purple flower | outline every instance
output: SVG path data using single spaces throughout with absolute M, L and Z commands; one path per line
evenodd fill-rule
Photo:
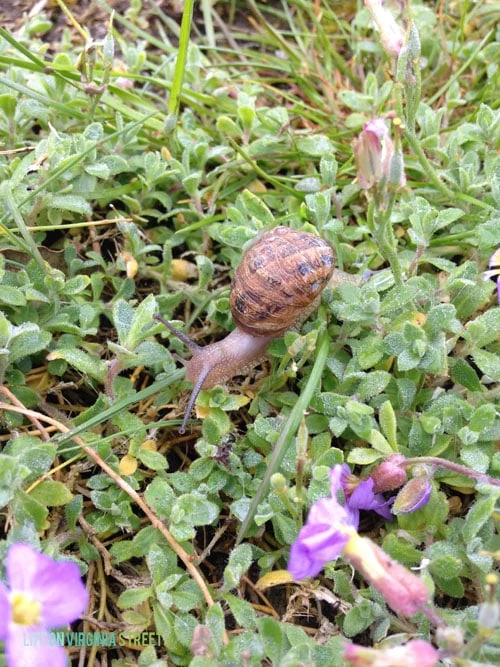
M 381 495 L 373 493 L 373 479 L 368 479 L 355 486 L 351 493 L 353 477 L 347 464 L 334 466 L 330 473 L 330 487 L 331 497 L 318 500 L 311 507 L 306 524 L 300 531 L 298 536 L 291 548 L 288 569 L 294 578 L 298 580 L 318 574 L 325 564 L 336 559 L 343 550 L 348 541 L 359 525 L 359 510 L 364 509 L 372 509 L 388 519 L 392 517 L 388 506 L 393 501 L 386 501 Z M 344 504 L 339 503 L 338 495 L 343 495 Z
M 6 560 L 7 586 L 0 582 L 0 640 L 4 640 L 8 667 L 43 667 L 47 665 L 54 667 L 66 667 L 67 663 L 66 653 L 60 645 L 50 645 L 49 638 L 33 645 L 26 640 L 32 632 L 39 638 L 51 629 L 58 628 L 74 621 L 83 613 L 88 603 L 88 593 L 82 581 L 76 564 L 69 562 L 57 562 L 48 556 L 38 552 L 29 545 L 19 543 L 10 545 Z
M 489 263 L 489 270 L 484 272 L 483 276 L 484 280 L 490 279 L 497 283 L 497 295 L 499 304 L 500 306 L 500 249 L 497 249 L 490 258 Z

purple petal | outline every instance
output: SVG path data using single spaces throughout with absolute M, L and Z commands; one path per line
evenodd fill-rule
M 307 525 L 301 529 L 298 537 L 291 548 L 288 568 L 294 579 L 299 580 L 316 576 L 327 563 L 336 559 L 349 539 L 348 535 L 343 534 L 330 525 L 323 526 Z
M 11 616 L 11 606 L 9 598 L 9 592 L 5 585 L 0 582 L 0 641 L 5 639 L 8 635 L 9 623 Z
M 489 260 L 489 268 L 498 271 L 496 272 L 500 272 L 500 249 L 499 247 L 492 255 Z
M 354 509 L 373 510 L 385 518 L 390 519 L 394 519 L 389 506 L 393 504 L 393 499 L 386 500 L 381 494 L 373 494 L 374 479 L 368 478 L 357 486 L 349 498 L 347 502 L 349 509 Z
M 349 514 L 346 511 L 345 507 L 341 505 L 333 498 L 323 498 L 314 503 L 309 512 L 307 521 L 307 525 L 327 525 L 331 526 L 336 525 L 351 525 Z
M 382 118 L 376 118 L 369 121 L 364 125 L 363 130 L 368 133 L 375 135 L 378 139 L 382 139 L 388 136 L 389 134 L 388 126 Z
M 342 491 L 345 495 L 345 486 L 347 479 L 351 473 L 350 467 L 346 464 L 336 464 L 330 471 L 330 490 L 332 498 L 338 499 L 337 498 L 339 491 Z
M 22 544 L 12 544 L 7 555 L 7 572 L 11 590 L 23 592 L 30 598 L 41 603 L 41 624 L 47 628 L 58 627 L 70 623 L 78 618 L 84 611 L 88 603 L 88 594 L 82 582 L 79 570 L 76 564 L 68 562 L 57 562 L 48 556 L 38 552 L 28 545 Z
M 19 543 L 14 543 L 9 548 L 6 560 L 6 570 L 8 583 L 11 589 L 20 592 L 31 590 L 32 581 L 36 580 L 41 559 L 48 559 L 52 562 L 48 557 L 41 554 L 27 544 Z
M 335 498 L 323 498 L 314 503 L 310 510 L 306 524 L 301 530 L 291 549 L 288 569 L 297 580 L 310 576 L 314 576 L 329 562 L 336 559 L 349 539 L 345 532 L 345 527 L 351 525 L 351 518 L 343 506 L 339 504 Z M 340 471 L 336 471 L 340 479 Z
M 55 645 L 51 646 L 48 634 L 42 627 L 30 627 L 14 624 L 12 624 L 6 644 L 7 663 L 9 667 L 48 667 L 67 667 L 68 661 L 65 651 L 61 646 Z M 30 637 L 36 637 L 36 639 L 30 639 Z

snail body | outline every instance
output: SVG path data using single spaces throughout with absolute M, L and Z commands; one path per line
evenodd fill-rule
M 189 415 L 200 391 L 225 382 L 235 375 L 244 373 L 261 360 L 269 343 L 289 329 L 303 322 L 317 305 L 322 291 L 329 281 L 334 270 L 334 257 L 330 246 L 322 239 L 313 234 L 282 227 L 278 227 L 258 237 L 244 254 L 241 262 L 235 271 L 231 287 L 230 306 L 237 327 L 222 340 L 203 347 L 199 346 L 161 317 L 154 316 L 187 345 L 192 353 L 191 359 L 186 363 L 186 379 L 194 384 L 183 422 L 179 431 L 184 434 Z

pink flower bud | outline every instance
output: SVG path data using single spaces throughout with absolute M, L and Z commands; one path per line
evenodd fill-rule
M 389 56 L 397 57 L 402 49 L 405 39 L 405 32 L 401 26 L 397 23 L 394 17 L 389 11 L 382 7 L 381 0 L 365 0 L 365 4 L 368 9 L 379 32 L 383 48 Z
M 405 457 L 400 454 L 393 454 L 376 467 L 369 475 L 374 481 L 374 492 L 378 493 L 393 490 L 400 487 L 406 482 L 407 478 L 406 468 L 401 465 L 405 460 Z
M 354 533 L 344 549 L 343 554 L 344 559 L 352 564 L 371 586 L 379 592 L 394 612 L 406 616 L 411 616 L 424 609 L 428 602 L 429 594 L 423 581 L 389 556 L 377 545 L 368 538 L 362 538 Z
M 354 146 L 354 156 L 357 169 L 357 179 L 362 189 L 369 189 L 382 181 L 388 181 L 390 175 L 391 162 L 395 155 L 394 145 L 389 135 L 388 127 L 382 118 L 376 118 L 365 124 Z M 399 185 L 404 185 L 406 181 L 404 170 L 400 169 Z
M 406 645 L 375 649 L 353 644 L 348 644 L 344 645 L 344 660 L 353 667 L 407 667 L 410 665 L 417 665 L 420 667 L 434 667 L 440 658 L 438 652 L 434 647 L 424 640 L 411 640 Z
M 429 500 L 432 490 L 432 484 L 428 477 L 415 477 L 407 482 L 403 488 L 399 492 L 393 506 L 393 512 L 396 514 L 410 513 L 426 505 Z

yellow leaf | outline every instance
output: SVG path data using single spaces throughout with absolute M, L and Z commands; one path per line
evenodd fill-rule
M 286 570 L 279 570 L 270 572 L 264 575 L 257 581 L 256 585 L 257 589 L 262 590 L 275 586 L 290 583 L 292 583 L 294 580 L 291 574 Z
M 119 465 L 119 471 L 121 475 L 132 475 L 137 469 L 137 460 L 131 455 L 127 454 L 120 460 Z

